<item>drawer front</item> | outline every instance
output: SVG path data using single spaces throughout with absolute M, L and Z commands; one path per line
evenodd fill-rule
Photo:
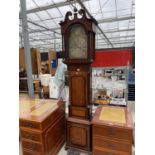
M 29 139 L 34 141 L 41 142 L 41 134 L 34 132 L 30 132 L 22 130 L 20 132 L 21 138 Z
M 120 139 L 125 140 L 131 142 L 132 142 L 132 130 L 129 130 L 118 128 L 106 126 L 101 126 L 93 125 L 93 136 L 102 136 L 114 139 Z
M 22 143 L 23 149 L 27 149 L 31 151 L 38 152 L 36 153 L 41 153 L 42 152 L 42 148 L 41 144 L 36 143 L 32 142 L 24 141 L 23 139 Z
M 43 155 L 40 153 L 36 153 L 29 151 L 23 150 L 23 155 Z
M 86 119 L 90 117 L 87 115 L 89 115 L 88 110 L 87 108 L 82 108 L 69 106 L 69 116 L 72 117 L 76 117 Z
M 32 129 L 41 129 L 40 124 L 35 122 L 26 121 L 24 120 L 20 120 L 20 127 L 24 127 Z
M 100 138 L 102 137 L 93 137 L 93 145 L 95 146 L 104 148 L 112 150 L 127 152 L 131 152 L 132 150 L 132 144 L 127 143 L 123 142 L 115 141 L 103 138 L 104 137 Z
M 116 151 L 113 151 L 102 148 L 100 148 L 96 147 L 93 151 L 93 155 L 132 155 L 129 153 Z

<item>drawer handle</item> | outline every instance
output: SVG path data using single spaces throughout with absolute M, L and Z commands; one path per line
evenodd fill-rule
M 78 68 L 77 71 L 78 72 L 81 70 Z
M 112 144 L 108 144 L 108 148 L 109 147 L 113 149 L 116 147 Z
M 115 134 L 116 133 L 112 130 L 111 130 L 108 132 L 109 136 L 114 136 Z
M 115 134 L 113 132 L 109 132 L 109 136 L 114 136 Z
M 33 127 L 33 124 L 32 124 L 28 122 L 24 125 L 31 128 Z
M 29 143 L 29 147 L 28 145 L 29 149 L 34 150 L 35 146 L 36 145 L 30 144 Z
M 26 138 L 32 138 L 33 136 L 31 134 L 27 133 L 26 136 Z

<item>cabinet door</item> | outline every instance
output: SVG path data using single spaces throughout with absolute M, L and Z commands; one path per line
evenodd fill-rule
M 71 71 L 73 72 L 69 72 L 70 80 L 70 84 L 69 82 L 70 86 L 70 101 L 71 105 L 76 106 L 86 106 L 88 102 L 88 73 L 86 72 L 77 72 Z
M 81 150 L 89 151 L 91 147 L 90 134 L 90 125 L 88 124 L 77 123 L 77 120 L 76 122 L 74 121 L 70 122 L 72 121 L 67 121 L 67 148 L 74 148 L 83 149 Z

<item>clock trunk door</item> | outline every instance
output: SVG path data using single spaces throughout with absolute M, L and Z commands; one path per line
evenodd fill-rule
M 87 74 L 86 72 L 72 72 L 74 71 L 70 72 L 70 101 L 72 106 L 86 106 L 86 105 L 88 101 L 86 100 L 88 100 L 87 97 L 87 90 L 88 92 L 87 83 L 88 83 Z
M 87 46 L 87 35 L 84 29 L 81 25 L 78 24 L 74 26 L 70 29 L 69 34 L 68 46 L 69 54 L 69 58 L 72 59 L 87 59 L 88 55 Z

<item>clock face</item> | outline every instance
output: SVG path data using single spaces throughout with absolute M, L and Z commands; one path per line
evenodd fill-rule
M 69 58 L 74 59 L 86 59 L 87 57 L 87 35 L 83 27 L 79 25 L 74 26 L 73 28 L 71 28 L 69 36 Z

